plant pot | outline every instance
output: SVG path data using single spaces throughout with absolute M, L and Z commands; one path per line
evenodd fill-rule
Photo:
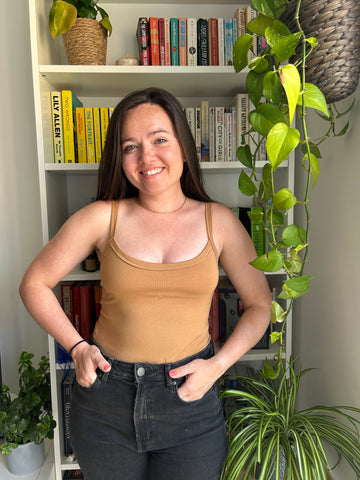
M 62 35 L 66 54 L 69 64 L 74 65 L 106 65 L 107 41 L 107 30 L 96 20 L 84 18 L 77 18 L 74 24 L 70 30 Z
M 360 0 L 302 0 L 299 15 L 299 20 L 306 37 L 317 37 L 318 44 L 307 60 L 306 67 L 306 78 L 308 82 L 313 83 L 321 89 L 328 103 L 336 102 L 345 98 L 356 90 L 360 73 Z M 296 24 L 294 18 L 297 1 L 293 0 L 288 7 L 281 19 L 292 32 L 297 31 Z M 300 53 L 301 45 L 297 51 L 298 56 Z
M 28 443 L 20 445 L 16 448 L 8 455 L 6 455 L 6 460 L 8 469 L 12 474 L 17 475 L 25 475 L 33 473 L 41 467 L 45 459 L 44 442 L 37 444 L 33 442 Z

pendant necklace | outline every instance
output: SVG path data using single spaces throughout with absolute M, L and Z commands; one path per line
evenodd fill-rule
M 186 202 L 186 198 L 187 198 L 185 195 L 184 200 L 180 206 L 175 209 L 171 211 L 161 211 L 153 210 L 147 207 L 143 204 L 141 202 L 139 198 L 137 199 L 139 206 L 146 210 L 156 214 L 171 214 L 176 212 L 182 209 L 184 206 Z

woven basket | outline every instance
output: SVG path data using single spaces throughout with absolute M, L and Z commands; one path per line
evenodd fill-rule
M 328 103 L 336 102 L 347 97 L 355 91 L 359 82 L 360 66 L 360 0 L 302 0 L 300 9 L 299 20 L 306 37 L 317 37 L 318 45 L 307 59 L 306 68 L 306 80 L 317 85 L 322 91 Z M 294 17 L 297 0 L 292 0 L 281 19 L 293 33 L 297 30 Z M 297 52 L 297 57 L 300 53 L 300 48 Z
M 107 30 L 96 20 L 84 18 L 77 18 L 71 29 L 63 35 L 63 40 L 68 61 L 72 65 L 106 65 L 107 40 Z

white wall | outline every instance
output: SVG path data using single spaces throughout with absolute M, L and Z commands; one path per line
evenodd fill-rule
M 37 357 L 48 350 L 46 335 L 29 316 L 22 305 L 18 293 L 18 285 L 27 266 L 41 247 L 39 189 L 38 185 L 31 69 L 29 23 L 27 2 L 21 0 L 1 1 L 3 11 L 0 17 L 1 61 L 0 89 L 1 93 L 0 108 L 0 230 L 0 348 L 2 364 L 3 382 L 9 385 L 14 392 L 17 388 L 17 364 L 20 353 L 24 350 L 34 352 Z
M 321 147 L 320 175 L 318 183 L 312 194 L 310 204 L 311 215 L 310 252 L 306 273 L 319 275 L 311 283 L 311 291 L 296 303 L 294 325 L 294 349 L 296 354 L 300 354 L 304 367 L 315 367 L 317 370 L 304 379 L 301 397 L 303 407 L 319 403 L 331 405 L 351 405 L 360 408 L 360 374 L 359 370 L 360 332 L 359 311 L 360 289 L 359 275 L 360 269 L 360 253 L 359 249 L 360 231 L 359 206 L 360 178 L 360 87 L 357 92 L 349 98 L 339 103 L 341 112 L 355 96 L 358 102 L 349 115 L 351 126 L 346 136 L 327 140 Z M 355 474 L 342 462 L 335 472 L 335 480 L 352 480 L 356 478 Z M 319 119 L 312 115 L 310 123 L 311 129 L 316 128 L 315 138 L 325 127 L 319 128 Z M 301 186 L 299 170 L 297 176 L 297 185 Z M 340 120 L 340 125 L 344 125 L 344 120 Z

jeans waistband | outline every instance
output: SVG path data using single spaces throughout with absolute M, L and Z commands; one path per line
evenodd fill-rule
M 178 361 L 169 363 L 156 364 L 144 362 L 137 362 L 135 363 L 127 362 L 113 358 L 105 354 L 101 347 L 92 339 L 92 343 L 98 347 L 104 357 L 109 363 L 111 365 L 110 376 L 120 377 L 129 381 L 136 381 L 136 382 L 148 380 L 161 381 L 165 381 L 171 385 L 173 381 L 169 375 L 169 371 L 180 366 L 188 363 L 196 359 L 206 359 L 211 358 L 214 354 L 214 347 L 212 341 L 202 350 L 195 354 Z

